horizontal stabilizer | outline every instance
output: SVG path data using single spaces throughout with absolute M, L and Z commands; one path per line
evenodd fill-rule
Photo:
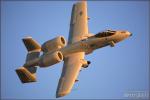
M 41 46 L 34 40 L 33 41 L 32 37 L 27 37 L 22 39 L 24 44 L 26 47 L 29 53 L 29 51 L 36 51 L 34 50 L 39 51 L 41 50 Z
M 30 70 L 32 69 L 28 70 L 28 69 L 24 67 L 20 67 L 19 69 L 16 69 L 16 72 L 18 76 L 22 83 L 36 82 L 36 78 L 35 74 L 36 70 L 34 66 L 34 69 Z M 32 66 L 32 68 L 33 68 L 33 67 Z

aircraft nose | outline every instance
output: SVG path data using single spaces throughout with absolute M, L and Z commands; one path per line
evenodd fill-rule
M 125 33 L 129 36 L 132 36 L 132 33 L 128 32 Z

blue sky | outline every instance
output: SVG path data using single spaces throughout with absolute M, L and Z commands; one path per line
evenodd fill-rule
M 143 91 L 148 92 L 148 87 L 149 81 L 148 77 L 149 73 L 149 27 L 149 5 L 148 1 L 88 1 L 88 14 L 91 19 L 89 21 L 89 31 L 94 34 L 100 31 L 107 29 L 112 29 L 116 30 L 118 29 L 127 30 L 134 34 L 133 36 L 117 44 L 114 48 L 108 47 L 102 48 L 97 50 L 91 54 L 85 57 L 92 62 L 90 66 L 86 69 L 82 70 L 79 76 L 79 82 L 75 84 L 70 94 L 61 98 L 64 99 L 70 98 L 79 99 L 77 98 L 86 99 L 92 99 L 125 98 L 124 94 L 130 91 Z M 59 78 L 61 74 L 61 70 L 63 65 L 63 62 L 60 63 L 47 68 L 38 68 L 37 73 L 37 82 L 29 84 L 22 84 L 18 78 L 14 70 L 24 64 L 27 51 L 22 43 L 21 39 L 26 36 L 31 36 L 41 44 L 48 40 L 61 35 L 68 39 L 69 32 L 69 28 L 71 13 L 72 5 L 77 1 L 10 1 L 2 2 L 1 17 L 1 84 L 1 94 L 2 98 L 32 99 L 50 99 L 55 98 L 55 94 Z

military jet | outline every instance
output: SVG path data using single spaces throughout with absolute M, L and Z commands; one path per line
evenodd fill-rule
M 88 22 L 89 18 L 87 14 L 87 5 L 86 1 L 81 1 L 74 4 L 72 10 L 69 35 L 68 42 L 67 44 L 66 41 L 64 37 L 63 36 L 59 36 L 46 42 L 41 45 L 40 45 L 31 37 L 27 37 L 23 38 L 23 42 L 25 45 L 28 52 L 27 55 L 26 60 L 24 65 L 16 70 L 16 72 L 20 79 L 22 83 L 25 83 L 36 82 L 36 72 L 37 66 L 41 67 L 42 68 L 48 67 L 52 65 L 56 64 L 62 61 L 64 61 L 64 65 L 63 65 L 61 77 L 60 77 L 56 93 L 56 98 L 64 96 L 70 93 L 72 88 L 73 88 L 74 83 L 78 81 L 77 77 L 82 67 L 83 68 L 87 68 L 91 62 L 84 59 L 85 55 L 87 55 L 91 53 L 95 50 L 103 47 L 108 46 L 114 47 L 116 43 L 117 43 L 133 35 L 129 32 L 125 30 L 108 30 L 100 32 L 96 34 L 93 34 L 89 33 L 88 28 Z M 44 54 L 40 55 L 40 53 L 41 52 Z

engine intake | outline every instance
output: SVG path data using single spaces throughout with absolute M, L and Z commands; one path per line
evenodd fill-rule
M 63 60 L 63 56 L 61 52 L 59 51 L 55 51 L 57 52 L 49 52 L 44 54 L 40 57 L 39 64 L 40 67 L 47 67 L 53 65 L 62 61 Z
M 45 53 L 50 51 L 54 51 L 59 49 L 65 46 L 66 45 L 66 41 L 64 37 L 60 36 L 58 37 L 57 37 L 44 43 L 42 46 L 41 50 Z

